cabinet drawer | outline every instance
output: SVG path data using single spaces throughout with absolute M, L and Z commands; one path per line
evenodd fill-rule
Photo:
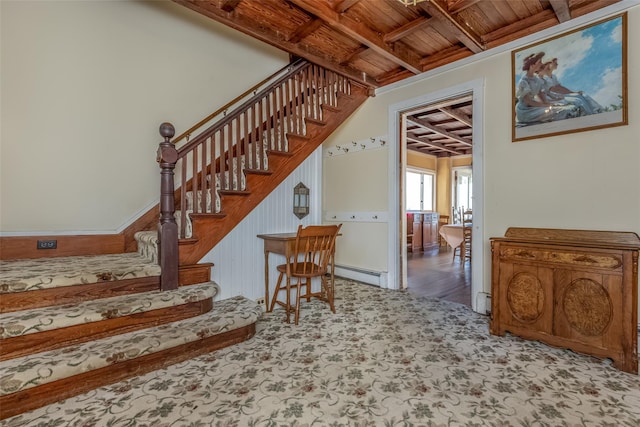
M 516 247 L 502 246 L 499 255 L 501 260 L 507 261 L 534 262 L 569 265 L 575 267 L 600 268 L 615 271 L 622 271 L 623 260 L 621 254 L 617 254 L 597 252 L 581 252 L 573 250 L 571 251 L 525 247 Z

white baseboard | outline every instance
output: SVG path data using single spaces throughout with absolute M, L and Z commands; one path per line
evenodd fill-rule
M 477 294 L 476 305 L 476 312 L 485 315 L 491 315 L 491 294 L 483 292 Z
M 374 271 L 348 266 L 335 265 L 335 275 L 341 277 L 377 286 L 382 287 L 386 287 L 387 272 Z

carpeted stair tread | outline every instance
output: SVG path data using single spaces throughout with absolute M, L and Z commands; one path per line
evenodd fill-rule
M 192 318 L 124 334 L 114 336 L 73 346 L 26 356 L 2 362 L 2 374 L 0 378 L 0 395 L 4 396 L 44 384 L 90 371 L 158 352 L 188 343 L 197 341 L 255 323 L 262 314 L 262 306 L 244 297 L 239 296 L 217 302 L 209 313 Z
M 136 241 L 138 254 L 142 257 L 154 263 L 158 263 L 158 252 L 159 240 L 157 231 L 139 231 L 134 234 L 134 238 Z M 190 217 L 188 214 L 186 219 L 190 222 L 187 227 L 189 234 L 191 230 Z M 180 224 L 179 219 L 176 219 L 177 224 Z
M 122 253 L 105 255 L 28 259 L 0 261 L 0 293 L 22 292 L 76 285 L 148 277 L 159 276 L 161 272 L 160 266 L 136 253 Z
M 126 316 L 158 309 L 177 306 L 192 302 L 214 298 L 219 291 L 218 285 L 212 282 L 183 287 L 168 291 L 157 291 L 99 299 L 80 303 L 60 306 L 51 306 L 2 314 L 0 314 L 0 338 L 4 339 L 94 322 Z

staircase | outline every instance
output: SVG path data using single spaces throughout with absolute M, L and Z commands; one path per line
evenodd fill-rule
M 130 377 L 138 375 L 251 338 L 262 310 L 255 302 L 239 297 L 213 302 L 219 290 L 218 284 L 209 281 L 211 265 L 197 263 L 207 253 L 269 194 L 351 114 L 367 99 L 366 89 L 343 77 L 303 61 L 298 61 L 249 91 L 174 140 L 172 126 L 165 124 L 161 130 L 164 139 L 158 153 L 163 187 L 159 206 L 149 211 L 136 223 L 138 231 L 127 230 L 125 248 L 137 247 L 137 252 L 101 255 L 9 260 L 0 261 L 0 364 L 0 420 Z M 239 106 L 230 111 L 230 105 L 239 101 Z M 156 232 L 159 213 L 161 226 Z
M 161 133 L 165 140 L 158 149 L 162 185 L 160 207 L 159 252 L 163 274 L 175 276 L 178 266 L 193 265 L 205 255 L 292 172 L 348 117 L 368 98 L 367 89 L 345 77 L 300 59 L 260 90 L 254 90 L 252 96 L 212 125 L 199 124 L 200 133 L 185 142 L 192 129 L 172 141 L 174 127 L 167 123 L 161 126 Z M 162 254 L 179 253 L 178 265 L 167 265 L 175 259 L 163 260 Z M 154 245 L 153 237 L 137 233 L 135 238 Z
M 170 291 L 159 291 L 160 268 L 157 264 L 134 253 L 109 255 L 4 261 L 0 262 L 0 296 L 0 342 L 2 350 L 0 357 L 0 420 L 130 377 L 143 374 L 250 338 L 255 332 L 255 324 L 263 311 L 256 303 L 243 297 L 236 297 L 213 303 L 220 287 L 212 282 L 185 285 Z

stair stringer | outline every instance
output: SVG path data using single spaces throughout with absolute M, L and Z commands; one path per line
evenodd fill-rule
M 179 265 L 196 264 L 282 182 L 334 132 L 368 97 L 364 89 L 354 89 L 350 95 L 338 95 L 338 108 L 327 108 L 323 106 L 323 123 L 321 124 L 314 120 L 306 120 L 307 132 L 306 136 L 288 134 L 290 152 L 279 155 L 275 153 L 269 153 L 269 164 L 270 174 L 254 174 L 250 172 L 246 174 L 246 192 L 241 194 L 221 194 L 222 202 L 222 214 L 191 214 L 193 233 L 192 238 L 187 241 L 181 241 L 179 248 Z

